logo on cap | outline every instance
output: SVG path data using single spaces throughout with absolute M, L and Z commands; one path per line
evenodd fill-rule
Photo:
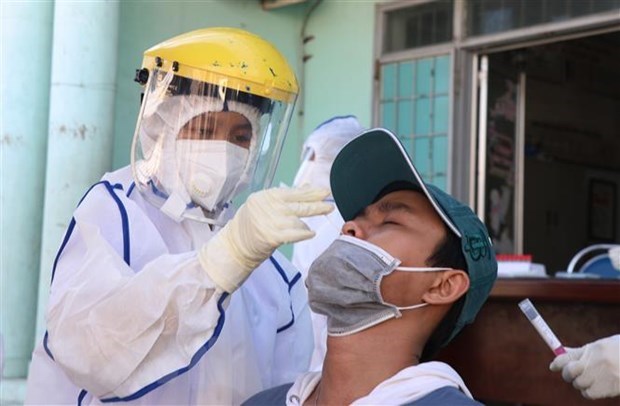
M 466 243 L 464 249 L 465 252 L 468 253 L 472 260 L 477 261 L 487 256 L 489 251 L 489 244 L 487 238 L 478 234 L 472 235 L 465 235 Z

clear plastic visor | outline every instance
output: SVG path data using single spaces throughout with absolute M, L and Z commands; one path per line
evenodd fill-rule
M 137 187 L 147 200 L 175 219 L 190 218 L 215 224 L 222 223 L 222 214 L 235 196 L 241 195 L 271 186 L 294 103 L 254 95 L 238 89 L 227 88 L 225 77 L 202 74 L 206 81 L 179 77 L 170 72 L 153 71 L 147 83 L 132 145 L 132 168 Z

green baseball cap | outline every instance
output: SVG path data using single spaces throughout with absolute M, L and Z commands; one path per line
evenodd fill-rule
M 400 183 L 410 184 L 419 189 L 427 196 L 435 210 L 450 230 L 460 238 L 462 253 L 467 263 L 470 286 L 465 296 L 463 306 L 451 334 L 444 345 L 448 342 L 466 325 L 471 323 L 487 298 L 497 276 L 497 264 L 492 244 L 485 226 L 470 208 L 433 185 L 424 182 L 398 138 L 389 129 L 375 128 L 366 131 L 345 145 L 334 160 L 330 175 L 331 189 L 336 204 L 344 220 L 349 222 L 377 199 L 379 195 L 387 186 Z

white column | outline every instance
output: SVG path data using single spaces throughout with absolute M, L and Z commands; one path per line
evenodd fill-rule
M 111 168 L 114 124 L 114 108 L 118 46 L 119 1 L 69 1 L 59 0 L 55 2 L 54 17 L 54 28 L 49 123 L 49 133 L 46 175 L 38 309 L 37 318 L 37 341 L 45 332 L 44 318 L 53 263 L 74 209 L 87 189 Z
M 47 139 L 52 32 L 53 2 L 13 1 L 2 1 L 1 6 L 1 91 L 0 120 L 1 126 L 0 143 L 0 330 L 4 343 L 4 378 L 25 378 L 33 346 L 36 313 L 45 167 Z

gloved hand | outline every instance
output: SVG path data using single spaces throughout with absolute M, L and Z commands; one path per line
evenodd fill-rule
M 295 242 L 311 238 L 315 235 L 299 217 L 304 217 L 327 214 L 334 209 L 333 205 L 322 201 L 330 194 L 328 189 L 307 186 L 299 188 L 276 188 L 259 191 L 251 194 L 232 219 L 211 239 L 200 250 L 198 256 L 202 266 L 214 282 L 225 291 L 230 293 L 237 289 L 255 268 L 270 256 L 276 248 L 283 244 Z
M 575 388 L 581 391 L 582 396 L 589 399 L 596 399 L 620 395 L 620 334 L 595 341 L 579 348 L 566 348 L 567 353 L 557 356 L 549 366 L 552 371 L 562 371 L 562 376 L 565 381 L 573 384 Z

